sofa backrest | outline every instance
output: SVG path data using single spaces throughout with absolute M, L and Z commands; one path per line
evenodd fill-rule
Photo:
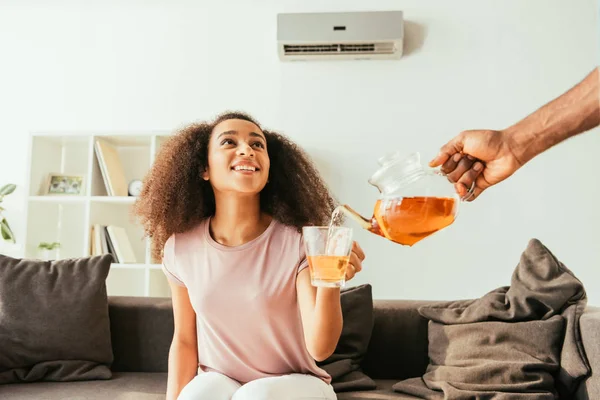
M 173 333 L 173 316 L 170 298 L 124 297 L 109 297 L 109 311 L 111 326 L 112 345 L 114 354 L 113 371 L 124 372 L 166 372 L 168 368 L 168 355 Z M 422 375 L 428 363 L 427 350 L 427 321 L 418 314 L 417 307 L 427 302 L 396 300 L 383 301 L 374 301 L 374 327 L 367 355 L 363 361 L 364 372 L 373 378 L 388 379 L 400 379 Z
M 173 316 L 171 298 L 123 297 L 109 297 L 109 314 L 111 326 L 111 334 L 114 359 L 112 370 L 116 372 L 168 372 L 168 355 L 173 335 Z

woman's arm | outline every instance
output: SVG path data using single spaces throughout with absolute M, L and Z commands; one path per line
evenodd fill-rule
M 167 400 L 176 400 L 183 388 L 194 378 L 197 373 L 198 363 L 198 354 L 196 330 L 196 316 L 190 302 L 188 293 L 186 288 L 169 281 L 172 295 L 172 299 L 174 318 L 174 334 L 169 353 L 168 368 Z
M 334 288 L 314 287 L 311 283 L 309 268 L 305 268 L 298 275 L 296 283 L 298 301 L 302 319 L 304 334 L 307 348 L 312 357 L 317 361 L 322 361 L 329 357 L 334 351 L 342 331 L 343 321 L 341 309 L 340 294 L 340 288 Z
M 328 358 L 335 350 L 342 331 L 343 321 L 339 288 L 314 287 L 311 283 L 309 267 L 306 267 L 298 274 L 296 282 L 297 295 L 302 321 L 307 350 L 316 361 L 322 361 Z M 366 257 L 358 243 L 354 242 L 349 264 L 346 273 L 346 281 L 352 279 L 354 275 L 362 270 L 362 262 Z

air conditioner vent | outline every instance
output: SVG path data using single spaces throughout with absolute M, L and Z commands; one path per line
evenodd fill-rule
M 395 51 L 394 43 L 358 43 L 356 44 L 324 44 L 284 45 L 284 50 L 286 55 L 291 55 L 298 54 L 307 55 L 314 54 L 319 55 L 344 53 L 355 54 L 393 54 Z

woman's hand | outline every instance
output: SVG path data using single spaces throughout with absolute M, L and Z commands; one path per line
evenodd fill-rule
M 362 249 L 355 240 L 353 243 L 353 247 L 348 266 L 346 271 L 345 280 L 348 281 L 352 279 L 356 274 L 362 270 L 362 262 L 365 258 L 365 255 Z

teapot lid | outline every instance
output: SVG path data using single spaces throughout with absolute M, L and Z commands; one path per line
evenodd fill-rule
M 368 181 L 371 185 L 376 186 L 380 192 L 387 192 L 391 187 L 396 186 L 407 177 L 412 176 L 417 173 L 423 172 L 424 170 L 421 164 L 419 152 L 415 152 L 405 156 L 400 150 L 383 156 L 378 159 L 380 167 L 371 177 Z

